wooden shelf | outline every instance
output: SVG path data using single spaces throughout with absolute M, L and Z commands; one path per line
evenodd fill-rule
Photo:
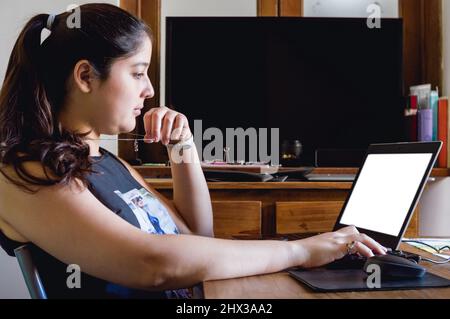
M 347 190 L 351 189 L 352 183 L 350 182 L 208 182 L 208 189 L 239 189 L 252 190 L 250 189 L 268 190 L 297 189 L 319 189 L 317 190 L 336 189 Z M 171 178 L 145 178 L 145 181 L 157 189 L 172 189 L 173 184 Z
M 138 166 L 133 167 L 145 178 L 171 178 L 171 171 L 170 167 L 160 167 Z M 355 174 L 358 172 L 358 168 L 314 168 L 312 173 L 317 174 Z M 274 173 L 274 171 L 265 171 L 265 169 L 261 169 L 256 167 L 252 167 L 238 166 L 232 168 L 228 167 L 225 168 L 218 166 L 213 168 L 216 170 L 236 170 L 255 173 Z M 436 168 L 432 170 L 431 177 L 445 177 L 450 176 L 450 168 Z M 286 170 L 291 170 L 296 168 L 290 167 L 285 167 L 278 170 L 281 173 Z
M 312 173 L 323 174 L 355 174 L 358 172 L 358 168 L 315 168 Z M 434 168 L 432 171 L 431 176 L 434 177 L 445 177 L 450 176 L 450 169 L 448 168 Z

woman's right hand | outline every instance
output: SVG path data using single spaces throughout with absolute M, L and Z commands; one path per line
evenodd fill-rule
M 369 258 L 374 255 L 386 254 L 387 249 L 365 234 L 359 233 L 356 227 L 352 226 L 348 226 L 337 231 L 322 234 L 293 242 L 292 243 L 300 248 L 303 261 L 299 263 L 301 267 L 308 268 L 318 267 L 332 262 L 343 257 L 349 253 L 349 245 L 353 247 L 351 253 L 358 253 Z M 355 245 L 351 245 L 353 241 Z

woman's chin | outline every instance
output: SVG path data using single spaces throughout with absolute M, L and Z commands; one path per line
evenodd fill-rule
M 127 133 L 131 132 L 135 129 L 136 125 L 136 120 L 134 119 L 125 124 L 124 126 L 120 127 L 119 132 L 122 133 Z

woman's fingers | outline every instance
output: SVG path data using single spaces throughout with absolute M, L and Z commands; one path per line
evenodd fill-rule
M 182 140 L 182 137 L 183 129 L 185 125 L 185 117 L 181 114 L 177 114 L 177 115 L 175 118 L 171 135 L 171 140 L 177 141 L 178 140 Z
M 152 121 L 151 117 L 152 117 L 153 112 L 155 111 L 155 108 L 153 108 L 144 114 L 143 120 L 144 122 L 145 135 L 144 139 L 149 141 L 150 142 L 154 142 L 154 138 L 151 133 Z
M 366 245 L 368 247 L 376 254 L 382 255 L 386 254 L 386 250 L 385 247 L 384 247 L 376 241 L 367 235 L 365 234 L 359 234 L 360 241 Z
M 353 240 L 363 243 L 364 245 L 368 247 L 376 254 L 385 254 L 387 250 L 387 249 L 374 240 L 370 237 L 365 234 L 363 234 L 359 233 L 359 232 L 355 226 L 348 226 L 346 227 L 341 229 L 336 232 L 342 235 L 346 235 L 350 237 L 350 241 Z
M 359 253 L 363 254 L 365 256 L 372 256 L 375 254 L 380 255 L 384 255 L 386 252 L 385 248 L 377 242 L 370 237 L 365 234 L 356 234 L 348 237 L 349 241 L 347 242 L 350 243 L 354 241 L 356 243 L 355 247 Z
M 163 124 L 161 130 L 161 140 L 164 145 L 166 145 L 170 142 L 174 121 L 177 116 L 177 113 L 173 112 L 167 112 L 164 117 L 162 121 Z
M 165 108 L 159 107 L 157 108 L 153 108 L 147 112 L 144 116 L 144 125 L 146 133 L 144 138 L 150 140 L 150 142 L 159 142 L 161 138 L 161 133 L 162 121 L 167 111 Z
M 358 253 L 362 255 L 367 257 L 371 257 L 375 255 L 374 254 L 370 248 L 363 243 L 359 241 L 355 241 L 353 244 L 353 248 L 351 252 L 352 253 Z M 346 248 L 347 250 L 347 245 Z
M 188 139 L 192 135 L 190 131 L 188 122 L 186 117 L 182 114 L 163 106 L 161 107 L 153 108 L 147 112 L 144 116 L 145 140 L 151 143 L 160 141 L 166 145 L 172 140 L 175 141 Z

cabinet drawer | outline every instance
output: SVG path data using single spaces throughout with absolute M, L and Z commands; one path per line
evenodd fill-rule
M 333 201 L 309 202 L 306 201 L 302 202 L 276 202 L 276 232 L 281 234 L 292 233 L 326 232 L 332 230 L 344 204 L 344 201 Z M 405 233 L 405 237 L 418 237 L 418 219 L 419 211 L 417 208 L 411 219 L 408 227 Z
M 230 238 L 234 235 L 245 234 L 261 234 L 261 201 L 212 201 L 214 227 L 215 238 Z
M 283 234 L 288 233 L 323 232 L 331 231 L 342 208 L 344 203 L 343 201 L 303 201 L 301 202 L 276 202 L 276 227 L 277 233 Z

